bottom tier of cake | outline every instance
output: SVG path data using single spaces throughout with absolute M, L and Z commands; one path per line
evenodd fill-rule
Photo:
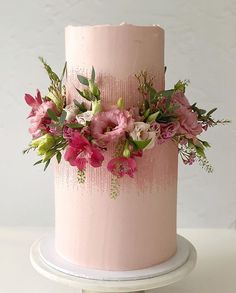
M 153 266 L 165 261 L 175 254 L 176 250 L 176 205 L 178 152 L 177 145 L 170 141 L 151 150 L 146 151 L 142 159 L 138 160 L 138 170 L 133 179 L 128 177 L 120 179 L 120 195 L 115 199 L 110 199 L 111 177 L 105 166 L 97 169 L 87 169 L 86 174 L 86 180 L 85 184 L 78 184 L 76 176 L 76 169 L 63 162 L 59 165 L 55 164 L 55 244 L 57 253 L 70 262 L 84 267 L 105 270 L 134 270 Z

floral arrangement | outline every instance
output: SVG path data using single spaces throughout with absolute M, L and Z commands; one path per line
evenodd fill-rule
M 97 168 L 102 166 L 105 153 L 109 144 L 114 145 L 114 155 L 107 164 L 107 170 L 112 173 L 112 181 L 111 196 L 116 197 L 118 193 L 117 186 L 120 178 L 126 175 L 133 177 L 137 171 L 136 161 L 145 155 L 145 151 L 170 140 L 175 141 L 178 146 L 179 153 L 184 163 L 191 165 L 196 161 L 208 172 L 214 171 L 205 156 L 205 149 L 211 146 L 208 142 L 199 138 L 201 133 L 216 125 L 228 123 L 228 120 L 215 120 L 212 116 L 216 108 L 207 111 L 197 107 L 196 103 L 190 104 L 184 93 L 189 81 L 178 81 L 171 90 L 157 91 L 153 86 L 153 78 L 149 77 L 146 71 L 136 74 L 138 90 L 143 98 L 140 104 L 127 109 L 122 98 L 118 99 L 116 105 L 105 109 L 101 103 L 101 93 L 95 79 L 95 71 L 93 67 L 89 78 L 81 75 L 77 76 L 82 88 L 77 89 L 79 95 L 83 98 L 84 102 L 80 102 L 75 99 L 72 104 L 66 105 L 66 89 L 63 82 L 66 71 L 66 63 L 60 78 L 44 60 L 40 58 L 49 77 L 50 83 L 47 95 L 43 97 L 38 89 L 35 97 L 29 94 L 25 94 L 25 101 L 32 108 L 28 117 L 31 124 L 29 131 L 32 136 L 32 140 L 24 153 L 28 153 L 31 149 L 36 150 L 41 159 L 33 165 L 44 163 L 44 171 L 54 156 L 60 164 L 62 153 L 66 161 L 77 169 L 79 182 L 83 183 L 86 179 L 85 173 L 87 165 Z

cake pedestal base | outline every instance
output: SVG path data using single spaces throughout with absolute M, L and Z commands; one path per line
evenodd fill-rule
M 93 292 L 136 292 L 145 291 L 165 286 L 180 280 L 190 273 L 193 269 L 196 263 L 197 257 L 196 249 L 194 247 L 188 240 L 183 237 L 178 235 L 177 250 L 176 255 L 164 263 L 145 269 L 140 270 L 116 272 L 114 271 L 105 271 L 80 268 L 76 270 L 70 263 L 63 262 L 61 258 L 53 250 L 54 244 L 52 240 L 52 236 L 40 239 L 31 246 L 30 255 L 31 262 L 36 271 L 49 279 L 68 286 L 78 288 L 82 293 Z

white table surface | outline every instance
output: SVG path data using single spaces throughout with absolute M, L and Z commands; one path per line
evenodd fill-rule
M 210 229 L 179 229 L 178 233 L 191 241 L 196 248 L 198 253 L 198 258 L 197 265 L 193 272 L 183 280 L 169 286 L 153 290 L 153 292 L 168 293 L 236 293 L 236 230 Z M 10 228 L 2 227 L 0 230 L 0 293 L 7 293 L 74 293 L 80 291 L 74 288 L 70 288 L 63 285 L 57 284 L 41 276 L 32 268 L 29 258 L 29 250 L 32 243 L 37 239 L 49 231 L 49 228 L 25 228 L 27 227 Z

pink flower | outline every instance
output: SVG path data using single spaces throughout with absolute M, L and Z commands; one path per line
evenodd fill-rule
M 27 118 L 31 117 L 35 115 L 35 113 L 39 107 L 42 103 L 43 102 L 42 100 L 40 91 L 37 88 L 37 93 L 35 98 L 29 94 L 25 94 L 25 100 L 28 105 L 32 107 L 32 109 L 28 117 Z
M 117 158 L 114 158 L 108 162 L 107 168 L 111 173 L 119 178 L 124 176 L 125 175 L 129 175 L 130 177 L 134 177 L 134 173 L 136 172 L 137 168 L 136 162 L 134 158 L 119 157 L 115 157 Z
M 143 121 L 144 119 L 144 117 L 140 116 L 139 109 L 139 107 L 131 107 L 129 110 L 129 112 L 134 120 L 137 122 L 139 121 Z
M 87 163 L 94 167 L 99 167 L 101 166 L 104 159 L 104 157 L 99 149 L 92 145 L 90 143 L 86 138 L 81 135 L 79 131 L 74 131 L 73 135 L 70 132 L 69 144 L 64 155 L 65 160 L 69 162 L 71 166 L 75 166 L 81 171 L 85 169 Z
M 186 136 L 186 138 L 193 138 L 200 134 L 202 131 L 202 126 L 200 122 L 198 122 L 198 117 L 197 113 L 193 112 L 191 108 L 190 104 L 187 99 L 183 92 L 179 91 L 180 92 L 177 92 L 173 95 L 172 100 L 173 103 L 178 105 L 179 106 L 176 110 L 176 115 L 177 115 L 180 126 L 177 132 Z
M 164 142 L 169 139 L 173 137 L 176 133 L 179 128 L 180 125 L 178 121 L 177 122 L 161 123 L 160 124 L 160 136 L 158 138 L 158 142 L 159 144 Z
M 31 128 L 30 126 L 29 131 L 32 135 L 34 139 L 40 136 L 42 130 L 48 132 L 49 130 L 48 124 L 52 123 L 50 118 L 49 118 L 47 114 L 47 110 L 50 109 L 54 111 L 55 113 L 56 109 L 56 108 L 55 104 L 51 101 L 43 101 L 39 90 L 37 90 L 37 94 L 35 98 L 28 94 L 25 94 L 25 100 L 28 105 L 32 107 L 31 111 L 28 117 L 29 119 L 30 117 Z
M 200 122 L 198 122 L 198 117 L 197 113 L 193 112 L 189 109 L 184 107 L 180 107 L 176 112 L 177 113 L 180 126 L 178 130 L 178 133 L 185 135 L 186 138 L 193 138 L 200 134 L 202 131 L 202 126 Z
M 187 159 L 183 159 L 184 164 L 186 165 L 189 164 L 187 165 L 191 165 L 195 162 L 196 156 L 197 155 L 193 152 L 191 152 L 188 157 Z
M 127 110 L 120 110 L 116 108 L 114 108 L 104 112 L 100 112 L 93 117 L 91 123 L 91 133 L 94 138 L 100 143 L 108 143 L 117 139 L 121 137 L 127 132 L 132 130 L 134 126 L 134 121 L 132 117 Z
M 181 106 L 188 108 L 190 107 L 190 104 L 188 100 L 182 91 L 176 91 L 173 96 L 172 95 L 171 101 L 176 104 L 180 104 L 178 105 Z

